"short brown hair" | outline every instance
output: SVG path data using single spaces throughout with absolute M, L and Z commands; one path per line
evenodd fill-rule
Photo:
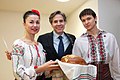
M 79 15 L 80 20 L 82 18 L 80 17 L 87 15 L 91 15 L 95 18 L 96 18 L 96 14 L 92 9 L 88 8 L 84 9 Z
M 60 11 L 56 11 L 52 13 L 51 14 L 49 17 L 49 22 L 52 24 L 53 19 L 57 14 L 62 15 L 65 22 L 66 22 L 66 15 Z

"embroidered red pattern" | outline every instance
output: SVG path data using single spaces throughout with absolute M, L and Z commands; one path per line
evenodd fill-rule
M 102 34 L 102 32 L 100 32 L 97 37 L 96 39 L 91 35 L 87 35 L 90 46 L 91 53 L 89 54 L 91 54 L 92 62 L 97 62 L 98 59 L 96 58 L 98 58 L 97 53 L 96 47 L 97 48 L 98 46 L 98 50 L 100 55 L 100 61 L 105 62 L 106 56 L 105 48 L 103 39 Z
M 38 57 L 40 57 L 39 52 L 37 45 L 34 45 L 36 49 Z

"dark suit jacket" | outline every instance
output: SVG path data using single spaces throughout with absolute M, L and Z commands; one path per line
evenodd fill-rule
M 40 35 L 37 41 L 41 43 L 42 44 L 44 49 L 45 49 L 47 54 L 46 57 L 46 61 L 59 59 L 60 61 L 61 57 L 59 57 L 54 47 L 53 42 L 53 32 L 49 33 L 47 33 L 43 35 Z M 70 42 L 70 43 L 65 52 L 64 51 L 64 55 L 69 54 L 73 53 L 72 52 L 73 45 L 76 38 L 74 37 L 76 36 L 66 33 L 65 34 Z

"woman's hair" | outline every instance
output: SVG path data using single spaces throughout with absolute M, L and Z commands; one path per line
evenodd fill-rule
M 52 25 L 53 19 L 57 14 L 62 15 L 65 22 L 66 22 L 66 15 L 60 11 L 56 11 L 52 13 L 51 14 L 49 17 L 49 21 Z
M 25 12 L 25 14 L 23 16 L 23 22 L 25 23 L 27 21 L 25 21 L 28 16 L 31 15 L 35 15 L 39 16 L 40 19 L 40 14 L 38 10 L 32 10 L 30 11 Z
M 81 19 L 81 17 L 87 15 L 91 15 L 95 18 L 96 18 L 96 14 L 92 9 L 88 8 L 84 9 L 79 15 L 80 21 Z

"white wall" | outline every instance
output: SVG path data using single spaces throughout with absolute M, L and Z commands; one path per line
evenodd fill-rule
M 98 16 L 98 0 L 88 0 L 87 2 L 82 5 L 77 9 L 70 15 L 69 14 L 67 25 L 67 29 L 66 30 L 73 34 L 77 37 L 79 37 L 82 33 L 86 31 L 87 30 L 83 27 L 82 23 L 79 18 L 79 14 L 81 11 L 82 10 L 85 8 L 89 8 L 93 9 L 96 13 Z
M 1 80 L 13 80 L 14 76 L 13 78 L 12 67 L 11 61 L 9 61 L 7 60 L 4 52 L 6 49 L 5 45 L 4 44 L 3 39 L 5 39 L 7 43 L 9 48 L 11 48 L 12 43 L 14 40 L 15 39 L 23 35 L 22 19 L 18 16 L 21 16 L 21 14 L 17 12 L 10 12 L 0 11 L 0 76 Z
M 52 30 L 52 28 L 49 22 L 49 15 L 43 14 L 41 14 L 40 24 L 41 24 L 40 30 L 38 34 L 36 35 L 36 39 L 37 39 L 39 35 L 44 34 L 48 32 L 51 32 Z
M 98 5 L 99 13 L 100 21 L 99 22 L 100 28 L 101 28 L 110 32 L 114 34 L 117 39 L 119 46 L 120 48 L 120 30 L 119 32 L 120 28 L 120 8 L 119 10 L 120 6 L 120 0 L 99 0 L 98 3 L 99 1 Z

